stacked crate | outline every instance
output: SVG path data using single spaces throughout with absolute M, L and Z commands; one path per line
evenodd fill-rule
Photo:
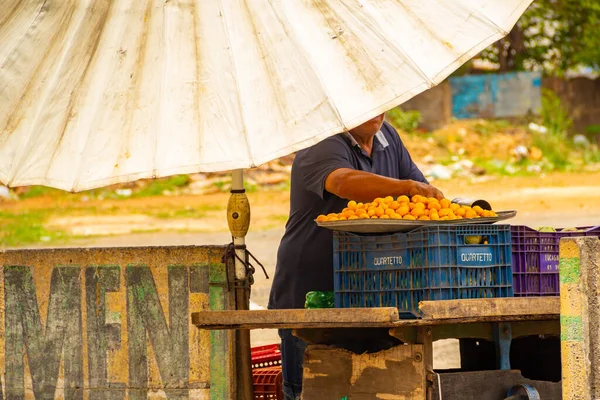
M 254 399 L 267 400 L 283 400 L 281 359 L 280 346 L 277 344 L 251 348 L 252 371 L 254 392 Z
M 511 242 L 511 230 L 509 225 L 460 225 L 456 224 L 421 227 L 407 233 L 397 233 L 385 235 L 359 235 L 343 232 L 334 232 L 334 290 L 336 307 L 398 307 L 401 317 L 410 318 L 419 317 L 418 302 L 424 300 L 442 300 L 505 297 L 513 297 L 511 265 L 512 261 Z

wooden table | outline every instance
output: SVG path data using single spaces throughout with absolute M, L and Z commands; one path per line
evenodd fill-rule
M 397 338 L 413 347 L 399 346 L 401 352 L 389 357 L 404 357 L 414 373 L 408 380 L 412 380 L 407 393 L 413 394 L 405 398 L 428 399 L 431 395 L 431 382 L 433 378 L 433 341 L 449 338 L 478 338 L 497 341 L 499 356 L 499 369 L 510 369 L 509 355 L 511 338 L 537 334 L 558 335 L 560 331 L 559 316 L 560 312 L 559 299 L 550 297 L 513 298 L 431 301 L 420 302 L 422 318 L 413 320 L 400 319 L 396 308 L 313 309 L 237 311 L 207 311 L 192 314 L 192 321 L 199 329 L 292 329 L 295 335 L 313 345 L 328 345 L 342 342 L 352 336 L 371 335 L 378 332 Z M 314 347 L 315 355 L 323 354 L 323 347 Z M 327 360 L 315 363 L 332 362 L 336 357 L 326 356 Z M 374 357 L 370 362 L 382 363 Z M 339 362 L 343 356 L 338 354 Z

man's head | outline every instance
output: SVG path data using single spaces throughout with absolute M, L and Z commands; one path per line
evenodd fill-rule
M 385 113 L 379 115 L 364 123 L 354 128 L 349 131 L 353 136 L 358 136 L 365 139 L 372 137 L 380 130 L 384 120 L 385 114 Z

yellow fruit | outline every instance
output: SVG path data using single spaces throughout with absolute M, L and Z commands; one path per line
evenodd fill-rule
M 392 219 L 402 219 L 402 215 L 398 214 L 399 213 L 394 213 L 389 217 Z
M 449 208 L 451 204 L 451 201 L 447 199 L 443 199 L 439 201 L 439 202 L 443 209 L 444 208 Z
M 366 209 L 365 204 L 361 202 L 359 203 L 357 203 L 357 209 Z
M 397 214 L 403 216 L 409 213 L 410 211 L 409 207 L 407 206 L 403 206 L 396 210 Z
M 417 220 L 415 219 L 417 218 L 412 215 L 408 214 L 404 216 L 403 215 L 403 219 L 408 220 Z
M 328 221 L 331 222 L 332 222 L 340 220 L 336 217 L 328 217 Z
M 379 217 L 381 217 L 383 214 L 384 216 L 385 210 L 381 207 L 377 207 L 375 210 L 375 215 Z
M 339 215 L 338 220 L 346 220 L 348 219 L 344 216 L 340 216 Z
M 388 215 L 383 215 L 378 218 L 382 219 L 390 219 L 390 216 Z
M 378 219 L 379 217 L 374 215 L 369 218 L 373 219 Z
M 437 202 L 429 202 L 427 206 L 429 210 L 430 209 L 434 209 L 439 210 L 442 208 L 440 203 L 436 201 Z
M 316 219 L 316 221 L 320 222 L 324 222 L 326 221 L 328 217 L 325 215 L 319 215 Z
M 418 195 L 415 195 L 411 197 L 410 201 L 414 203 L 416 203 L 420 202 L 420 200 L 422 196 Z
M 438 214 L 436 213 L 430 213 L 430 219 L 433 220 L 439 220 L 440 218 Z
M 428 203 L 428 204 L 433 202 L 434 203 L 439 203 L 439 200 L 435 198 L 431 197 L 429 197 L 428 199 L 427 197 Z
M 410 201 L 410 200 L 407 195 L 402 195 L 397 198 L 397 202 L 400 203 L 409 203 Z
M 430 217 L 425 215 L 423 215 L 419 217 L 418 220 L 430 220 Z
M 416 217 L 419 217 L 425 215 L 425 210 L 421 208 L 414 208 L 411 212 L 410 214 Z
M 368 209 L 368 215 L 372 217 L 373 215 L 374 217 L 376 210 L 375 212 L 376 208 L 374 207 L 372 207 Z
M 358 216 L 354 215 L 353 215 L 349 217 L 348 216 L 348 220 L 358 220 L 359 218 Z
M 470 209 L 471 210 L 467 210 L 465 214 L 465 218 L 473 218 L 477 216 L 476 212 L 474 210 Z
M 452 211 L 448 208 L 443 208 L 437 212 L 441 218 L 440 219 L 449 215 Z
M 466 210 L 463 208 L 459 208 L 453 212 L 458 216 L 464 217 L 466 213 Z
M 352 201 L 349 201 L 347 205 L 349 209 L 354 210 L 356 209 L 358 205 L 356 201 L 350 200 Z
M 392 201 L 389 205 L 389 209 L 390 208 L 393 210 L 398 210 L 396 209 L 400 208 L 400 203 L 396 201 Z
M 479 215 L 481 215 L 481 212 L 484 211 L 481 207 L 476 205 L 472 207 L 473 211 L 474 211 Z
M 349 218 L 352 216 L 355 216 L 355 212 L 353 211 L 347 211 L 341 214 L 348 219 Z
M 391 208 L 389 208 L 385 210 L 385 215 L 391 216 L 392 215 L 397 213 Z
M 384 198 L 384 203 L 387 204 L 388 204 L 394 201 L 394 198 L 392 196 L 388 196 Z
M 453 211 L 454 211 L 460 208 L 460 205 L 455 203 L 452 203 L 449 208 Z

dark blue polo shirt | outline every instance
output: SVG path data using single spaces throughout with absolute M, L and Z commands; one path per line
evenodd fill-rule
M 318 226 L 314 220 L 319 214 L 338 213 L 347 205 L 348 200 L 336 196 L 324 190 L 325 180 L 330 173 L 339 168 L 351 168 L 398 179 L 409 179 L 422 182 L 428 182 L 413 162 L 396 131 L 389 124 L 385 123 L 375 137 L 371 157 L 367 156 L 349 134 L 338 134 L 326 139 L 311 147 L 298 152 L 293 163 L 291 177 L 290 213 L 278 251 L 276 269 L 269 300 L 269 308 L 279 309 L 290 308 L 304 308 L 305 294 L 310 291 L 333 291 L 333 236 L 332 231 Z

